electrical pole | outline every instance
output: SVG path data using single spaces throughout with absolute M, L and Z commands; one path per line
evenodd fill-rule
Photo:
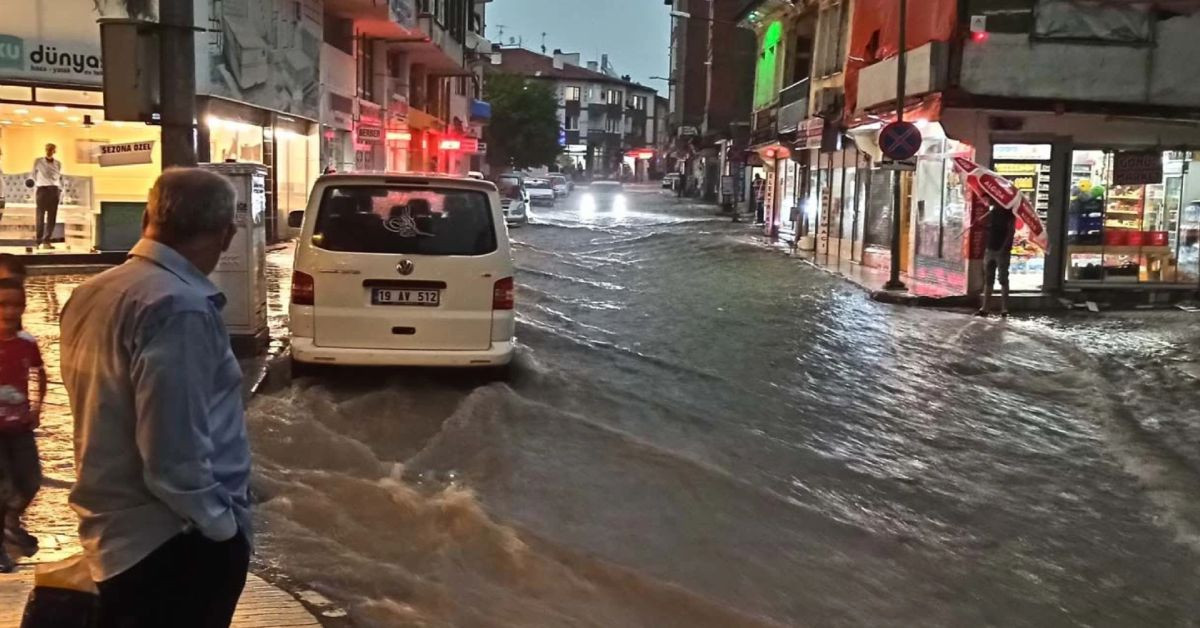
M 197 165 L 194 143 L 195 101 L 196 90 L 194 36 L 194 13 L 193 0 L 160 0 L 160 91 L 161 153 L 163 167 Z
M 900 280 L 902 227 L 901 222 L 901 204 L 903 200 L 901 185 L 902 172 L 896 163 L 897 168 L 894 172 L 893 183 L 894 187 L 891 232 L 891 254 L 889 279 L 884 287 L 888 290 L 904 290 L 907 286 Z M 897 76 L 896 121 L 903 122 L 905 101 L 906 63 L 906 48 L 907 0 L 899 0 L 899 14 Z

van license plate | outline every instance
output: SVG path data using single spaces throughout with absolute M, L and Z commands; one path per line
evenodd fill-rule
M 440 305 L 440 290 L 434 290 L 381 289 L 377 288 L 372 290 L 372 305 L 395 305 L 436 307 Z

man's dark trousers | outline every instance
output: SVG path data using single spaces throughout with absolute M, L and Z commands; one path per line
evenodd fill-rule
M 130 569 L 98 584 L 101 601 L 101 628 L 228 628 L 246 581 L 250 550 L 244 533 L 239 531 L 231 540 L 216 543 L 195 532 L 177 535 Z

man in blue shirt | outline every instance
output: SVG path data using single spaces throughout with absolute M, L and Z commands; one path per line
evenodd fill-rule
M 250 516 L 248 490 L 250 459 L 241 389 L 242 376 L 220 315 L 226 299 L 208 279 L 234 235 L 235 189 L 221 176 L 195 168 L 164 171 L 149 194 L 142 239 L 133 249 L 127 262 L 80 285 L 64 309 L 61 322 L 62 372 L 74 416 L 77 481 L 68 501 L 80 518 L 79 531 L 87 562 L 100 591 L 102 626 L 129 628 L 190 627 L 228 627 L 245 582 L 250 552 Z

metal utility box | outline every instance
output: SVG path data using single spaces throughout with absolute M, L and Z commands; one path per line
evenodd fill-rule
M 235 220 L 237 231 L 227 251 L 223 253 L 217 266 L 210 277 L 228 300 L 223 312 L 223 318 L 237 353 L 242 354 L 260 351 L 265 347 L 268 336 L 266 261 L 266 192 L 267 168 L 261 164 L 249 163 L 215 163 L 200 165 L 205 169 L 223 175 L 232 182 L 236 190 Z

